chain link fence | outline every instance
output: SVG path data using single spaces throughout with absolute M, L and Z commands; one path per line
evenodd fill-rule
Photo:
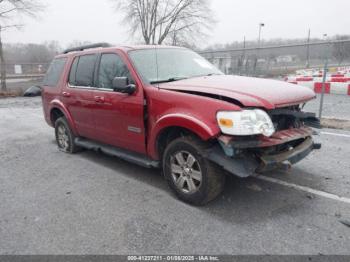
M 251 47 L 238 49 L 224 50 L 211 50 L 198 52 L 203 56 L 218 67 L 224 74 L 230 74 L 250 76 L 257 76 L 273 78 L 279 77 L 293 73 L 297 70 L 302 69 L 323 69 L 325 61 L 327 58 L 329 67 L 337 67 L 350 65 L 350 39 L 346 40 L 341 40 L 317 42 L 285 45 L 271 46 Z
M 227 74 L 268 77 L 273 78 L 282 76 L 293 73 L 297 70 L 302 69 L 323 69 L 326 58 L 328 59 L 328 66 L 333 67 L 350 66 L 350 39 L 346 40 L 341 40 L 306 43 L 272 46 L 250 47 L 237 49 L 219 50 L 211 50 L 198 52 L 203 56 L 218 67 L 221 71 Z M 45 74 L 50 64 L 45 62 L 43 63 L 10 63 L 6 64 L 6 70 L 8 78 L 16 77 L 37 76 L 41 76 Z
M 16 78 L 35 77 L 41 77 L 45 74 L 49 67 L 50 63 L 13 63 L 9 63 L 5 65 L 6 69 L 6 72 L 7 78 Z

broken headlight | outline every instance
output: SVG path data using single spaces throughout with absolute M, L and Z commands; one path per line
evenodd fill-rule
M 233 135 L 243 136 L 248 135 L 256 135 L 261 134 L 268 137 L 272 135 L 276 131 L 270 117 L 265 111 L 258 109 L 253 110 L 244 110 L 235 112 L 221 111 L 217 113 L 217 118 L 218 124 L 221 130 L 224 134 Z

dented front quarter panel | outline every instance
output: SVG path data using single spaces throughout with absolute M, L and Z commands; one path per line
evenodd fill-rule
M 205 141 L 216 138 L 220 135 L 220 129 L 217 124 L 216 115 L 219 110 L 236 111 L 241 111 L 240 107 L 231 103 L 211 98 L 173 91 L 159 89 L 150 85 L 146 90 L 145 88 L 148 113 L 148 128 L 147 132 L 149 135 L 147 143 L 148 151 L 149 155 L 155 159 L 159 159 L 157 151 L 157 139 L 164 130 L 169 127 L 179 127 L 187 129 L 197 135 L 203 140 Z

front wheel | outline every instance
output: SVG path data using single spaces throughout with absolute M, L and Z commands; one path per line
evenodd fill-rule
M 203 157 L 203 153 L 207 148 L 206 143 L 194 137 L 185 137 L 176 139 L 168 145 L 163 156 L 163 171 L 168 183 L 170 187 L 180 199 L 191 204 L 198 205 L 203 205 L 214 199 L 223 191 L 225 179 L 225 176 L 222 170 L 212 162 Z

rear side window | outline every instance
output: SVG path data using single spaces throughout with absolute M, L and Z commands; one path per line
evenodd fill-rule
M 69 83 L 72 85 L 77 86 L 84 86 L 88 87 L 93 86 L 94 74 L 95 65 L 96 61 L 96 55 L 85 55 L 75 58 L 75 59 L 72 65 L 69 79 Z
M 74 86 L 76 82 L 76 76 L 77 66 L 79 61 L 79 57 L 76 57 L 74 60 L 74 61 L 71 67 L 69 78 L 69 84 Z
M 54 59 L 49 68 L 45 76 L 43 81 L 43 85 L 46 86 L 56 87 L 59 81 L 64 69 L 67 59 L 65 58 L 56 58 L 58 59 Z

